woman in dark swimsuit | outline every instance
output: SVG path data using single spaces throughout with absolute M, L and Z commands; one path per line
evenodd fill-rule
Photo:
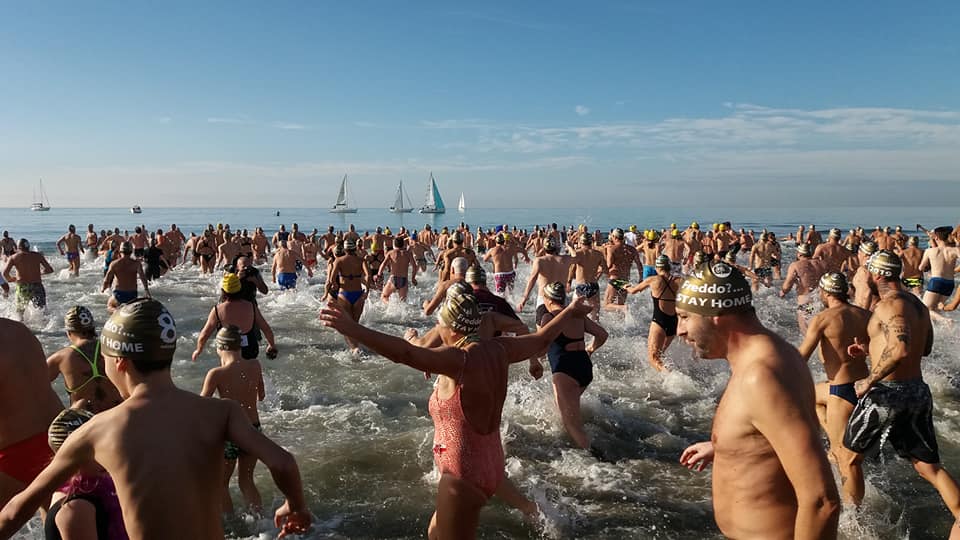
M 261 333 L 267 339 L 268 345 L 266 352 L 268 358 L 273 359 L 277 357 L 274 335 L 270 326 L 263 317 L 257 305 L 243 298 L 242 286 L 239 278 L 236 274 L 226 273 L 221 282 L 221 301 L 211 309 L 206 322 L 198 337 L 196 348 L 192 356 L 193 361 L 197 360 L 206 343 L 220 328 L 230 325 L 237 326 L 241 333 L 241 356 L 245 359 L 256 359 L 259 354 L 259 344 Z
M 569 319 L 563 327 L 560 334 L 549 346 L 547 353 L 553 375 L 552 379 L 556 401 L 566 431 L 580 448 L 590 449 L 589 437 L 584 429 L 580 405 L 580 397 L 593 378 L 593 365 L 590 358 L 594 351 L 606 341 L 608 334 L 601 326 L 588 317 L 581 315 Z M 544 287 L 544 299 L 547 312 L 541 319 L 540 326 L 544 326 L 564 309 L 566 300 L 565 287 L 562 283 L 556 282 Z M 585 346 L 584 334 L 591 334 L 594 338 L 590 346 Z
M 670 259 L 664 255 L 659 255 L 655 262 L 656 274 L 647 278 L 640 283 L 626 289 L 628 293 L 634 294 L 650 288 L 653 302 L 653 313 L 648 336 L 648 360 L 653 367 L 659 371 L 665 370 L 662 358 L 664 352 L 669 346 L 677 332 L 677 319 L 675 302 L 676 293 L 679 289 L 681 277 L 671 275 Z
M 336 299 L 338 306 L 352 317 L 354 321 L 359 321 L 363 311 L 366 297 L 366 291 L 370 286 L 370 275 L 368 267 L 358 254 L 357 241 L 351 238 L 344 241 L 344 249 L 346 253 L 333 261 L 328 278 L 327 293 Z M 344 338 L 354 354 L 358 354 L 360 352 L 358 343 L 349 338 Z

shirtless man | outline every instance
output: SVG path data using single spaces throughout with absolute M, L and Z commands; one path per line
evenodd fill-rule
M 843 447 L 843 434 L 849 418 L 858 400 L 854 387 L 856 381 L 867 376 L 868 370 L 862 356 L 852 357 L 848 352 L 848 347 L 858 341 L 863 344 L 869 343 L 867 325 L 871 312 L 848 303 L 848 286 L 846 278 L 842 273 L 827 273 L 822 276 L 819 283 L 820 298 L 826 309 L 812 318 L 802 344 L 798 348 L 801 356 L 807 361 L 818 346 L 828 381 L 816 385 L 816 412 L 830 442 L 830 451 L 839 469 L 844 498 L 858 507 L 861 503 L 864 495 L 864 481 L 859 456 Z
M 451 279 L 438 282 L 436 291 L 432 299 L 423 303 L 424 315 L 431 316 L 437 308 L 438 309 L 446 298 L 447 290 L 456 283 L 465 283 L 465 278 L 469 263 L 464 257 L 458 257 L 451 262 Z
M 440 255 L 439 259 L 443 261 L 444 265 L 440 275 L 440 280 L 447 280 L 450 276 L 450 262 L 457 257 L 463 257 L 468 260 L 468 265 L 479 265 L 475 252 L 471 249 L 464 246 L 465 239 L 461 231 L 456 231 L 452 236 L 454 247 L 445 251 Z
M 418 241 L 431 249 L 432 254 L 432 248 L 437 240 L 436 235 L 432 230 L 430 225 L 426 224 L 422 230 L 418 234 Z
M 910 236 L 906 242 L 906 247 L 900 248 L 896 248 L 894 251 L 901 259 L 903 266 L 903 275 L 900 282 L 909 290 L 918 296 L 923 295 L 924 275 L 920 268 L 924 252 L 918 248 L 918 238 L 914 236 Z
M 23 490 L 49 462 L 52 456 L 47 440 L 47 430 L 50 423 L 64 408 L 49 383 L 41 344 L 29 329 L 21 323 L 0 317 L 0 407 L 4 412 L 0 417 L 0 505 L 4 505 L 17 493 Z M 6 538 L 17 531 L 13 530 L 0 536 Z
M 750 258 L 748 264 L 754 275 L 752 282 L 753 291 L 757 291 L 761 283 L 766 287 L 771 287 L 773 275 L 772 260 L 776 254 L 773 245 L 770 234 L 763 234 L 759 242 L 755 243 L 750 252 Z
M 281 224 L 278 231 L 274 235 L 271 242 L 272 247 L 275 249 L 279 248 L 281 242 L 287 242 L 290 238 L 290 233 L 286 229 L 285 225 Z
M 659 234 L 655 231 L 645 231 L 643 241 L 637 246 L 637 250 L 641 253 L 643 262 L 642 269 L 641 281 L 657 274 L 655 266 L 656 260 L 660 253 Z
M 862 308 L 872 311 L 874 305 L 879 299 L 877 294 L 869 279 L 869 273 L 866 267 L 866 262 L 877 250 L 877 244 L 872 241 L 867 241 L 860 244 L 857 255 L 858 266 L 853 274 L 853 278 L 849 280 L 851 289 L 853 289 L 853 303 Z
M 318 242 L 315 238 L 309 238 L 302 244 L 302 256 L 306 267 L 312 271 L 314 271 L 317 267 L 319 249 Z
M 871 367 L 869 376 L 855 382 L 855 388 L 859 401 L 851 415 L 844 434 L 844 447 L 863 455 L 880 443 L 889 441 L 900 456 L 911 460 L 917 473 L 935 487 L 956 520 L 960 515 L 960 488 L 948 472 L 941 466 L 932 416 L 933 406 L 929 387 L 923 382 L 921 364 L 923 357 L 932 353 L 934 337 L 929 311 L 918 298 L 902 289 L 900 284 L 901 264 L 899 257 L 891 251 L 881 250 L 872 256 L 867 265 L 871 280 L 881 296 L 868 323 L 869 344 L 856 343 L 849 348 L 850 355 L 870 356 Z
M 259 264 L 265 262 L 267 256 L 270 252 L 270 244 L 263 231 L 262 227 L 256 227 L 252 240 L 254 256 L 255 261 Z
M 503 297 L 508 291 L 512 292 L 515 284 L 516 274 L 516 268 L 519 254 L 514 247 L 507 245 L 506 238 L 503 233 L 499 233 L 495 238 L 495 246 L 487 251 L 483 256 L 483 261 L 486 262 L 492 260 L 494 271 L 494 292 Z
M 681 453 L 680 463 L 698 471 L 713 461 L 713 503 L 716 522 L 722 533 L 729 538 L 785 539 L 836 539 L 840 507 L 836 486 L 821 442 L 814 408 L 815 392 L 811 376 L 795 348 L 760 322 L 751 304 L 750 286 L 740 272 L 721 261 L 707 266 L 702 274 L 688 277 L 683 283 L 676 299 L 679 320 L 678 335 L 686 339 L 700 358 L 726 358 L 732 373 L 715 414 L 710 441 L 692 445 Z
M 924 251 L 920 267 L 920 271 L 930 271 L 930 276 L 923 297 L 923 302 L 931 312 L 931 316 L 940 319 L 945 318 L 936 312 L 939 308 L 939 304 L 948 299 L 955 289 L 954 272 L 960 257 L 960 248 L 956 247 L 950 239 L 950 235 L 952 231 L 950 227 L 938 227 L 929 233 L 931 246 Z
M 903 231 L 901 225 L 897 225 L 894 234 L 890 235 L 893 242 L 893 251 L 900 250 L 904 249 L 907 245 L 908 237 Z
M 815 251 L 818 246 L 823 242 L 822 237 L 819 231 L 817 231 L 815 225 L 811 224 L 807 233 L 805 237 L 804 241 L 811 246 L 811 251 Z
M 536 320 L 539 327 L 542 316 L 548 312 L 544 303 L 543 290 L 546 285 L 556 282 L 567 283 L 570 269 L 574 259 L 567 255 L 559 255 L 559 242 L 552 237 L 547 237 L 544 246 L 545 254 L 535 259 L 531 268 L 531 272 L 523 295 L 517 306 L 516 311 L 521 312 L 535 285 L 537 286 Z
M 75 226 L 72 223 L 68 228 L 68 232 L 59 238 L 56 243 L 56 246 L 61 255 L 65 255 L 68 262 L 70 273 L 74 277 L 79 276 L 80 262 L 80 255 L 85 251 L 80 236 L 76 234 Z
M 64 318 L 64 325 L 70 345 L 49 356 L 46 361 L 50 383 L 62 375 L 69 402 L 73 405 L 82 402 L 87 410 L 97 413 L 119 404 L 122 400 L 118 391 L 106 376 L 104 360 L 101 354 L 93 316 L 86 307 L 77 305 L 70 308 Z
M 662 254 L 666 255 L 671 261 L 671 274 L 675 276 L 681 276 L 683 265 L 690 256 L 690 246 L 682 239 L 682 233 L 677 228 L 672 228 L 667 238 L 663 240 Z
M 224 232 L 224 242 L 219 246 L 217 258 L 215 265 L 216 268 L 223 268 L 229 265 L 233 266 L 240 253 L 240 247 L 233 234 L 228 230 Z
M 627 294 L 623 286 L 614 286 L 614 282 L 629 282 L 632 264 L 637 264 L 638 270 L 643 267 L 636 249 L 624 243 L 624 231 L 618 228 L 611 233 L 608 243 L 604 247 L 604 254 L 608 272 L 607 276 L 610 283 L 605 293 L 604 305 L 608 309 L 624 309 Z
M 0 512 L 0 537 L 7 538 L 14 534 L 47 499 L 85 464 L 94 461 L 105 468 L 115 482 L 126 529 L 131 538 L 223 538 L 221 507 L 224 444 L 227 439 L 267 465 L 280 491 L 288 498 L 274 516 L 282 535 L 307 531 L 311 519 L 305 504 L 298 467 L 294 457 L 254 429 L 241 406 L 233 401 L 204 398 L 175 387 L 170 372 L 178 335 L 173 318 L 162 304 L 149 298 L 121 307 L 104 326 L 101 342 L 108 376 L 126 401 L 95 416 L 69 436 L 48 467 Z
M 16 286 L 16 311 L 21 318 L 29 303 L 39 309 L 46 309 L 46 294 L 42 281 L 42 275 L 50 274 L 54 272 L 52 267 L 42 254 L 30 251 L 30 243 L 25 239 L 21 239 L 18 243 L 18 251 L 7 259 L 2 275 L 5 281 Z M 11 271 L 16 270 L 16 277 Z
M 545 233 L 541 230 L 537 230 L 529 239 L 525 244 L 524 252 L 532 252 L 534 258 L 542 256 L 544 253 Z
M 426 272 L 427 266 L 427 254 L 429 253 L 431 258 L 433 258 L 433 253 L 431 247 L 419 240 L 419 235 L 414 235 L 410 237 L 410 246 L 409 248 L 412 254 L 420 272 Z
M 797 245 L 797 260 L 790 265 L 779 295 L 782 299 L 796 284 L 797 290 L 797 318 L 801 334 L 806 334 L 808 323 L 818 311 L 819 298 L 811 294 L 817 288 L 820 278 L 826 271 L 825 261 L 811 259 L 812 248 L 810 244 L 802 243 Z
M 698 222 L 693 221 L 683 234 L 684 240 L 689 247 L 688 258 L 684 263 L 689 264 L 692 260 L 693 254 L 702 251 L 703 235 Z
M 113 287 L 112 294 L 108 301 L 107 306 L 108 311 L 112 313 L 121 305 L 131 302 L 138 298 L 137 278 L 139 278 L 143 285 L 146 297 L 150 297 L 149 287 L 144 270 L 140 262 L 132 257 L 133 248 L 131 242 L 124 242 L 120 248 L 120 258 L 112 261 L 102 284 L 101 292 L 105 292 L 108 288 Z
M 319 243 L 321 250 L 320 252 L 323 257 L 328 260 L 332 260 L 332 249 L 336 244 L 337 236 L 334 231 L 334 227 L 332 225 L 328 227 L 327 232 L 319 237 Z
M 594 248 L 592 236 L 588 232 L 584 232 L 579 235 L 578 247 L 573 254 L 567 280 L 567 291 L 569 292 L 582 285 L 588 288 L 585 291 L 593 304 L 592 316 L 596 321 L 599 316 L 599 277 L 606 274 L 608 270 L 604 254 L 599 250 Z
M 244 359 L 241 354 L 242 333 L 234 324 L 220 329 L 216 335 L 217 352 L 220 359 L 220 366 L 209 370 L 204 380 L 200 395 L 204 397 L 212 397 L 217 394 L 223 399 L 232 400 L 240 405 L 253 428 L 260 432 L 261 426 L 257 406 L 258 401 L 263 401 L 265 397 L 264 383 L 261 365 L 257 359 Z M 223 477 L 222 511 L 233 514 L 233 504 L 229 489 L 229 484 L 235 467 L 239 464 L 238 484 L 247 508 L 251 509 L 258 514 L 262 512 L 262 499 L 253 479 L 254 472 L 257 462 L 255 458 L 242 451 L 232 442 L 227 440 L 223 454 L 227 469 Z
M 183 246 L 187 240 L 183 232 L 179 230 L 176 224 L 171 224 L 169 231 L 164 234 L 166 246 L 165 255 L 170 267 L 173 268 L 179 263 Z
M 848 258 L 848 252 L 840 243 L 841 231 L 837 228 L 832 228 L 829 233 L 827 242 L 818 245 L 814 250 L 813 258 L 824 260 L 828 272 L 840 272 L 844 261 Z
M 384 302 L 388 301 L 393 292 L 397 293 L 402 303 L 406 300 L 408 291 L 408 275 L 412 271 L 409 281 L 416 287 L 417 265 L 411 252 L 406 248 L 404 238 L 396 237 L 393 241 L 393 249 L 388 253 L 378 270 L 378 277 L 381 281 L 385 270 L 389 268 L 390 278 L 385 284 L 381 297 Z
M 294 251 L 288 248 L 287 241 L 281 241 L 274 254 L 271 272 L 273 282 L 277 283 L 281 290 L 296 289 L 297 275 L 297 265 L 298 261 L 302 265 L 302 259 L 300 255 Z M 308 268 L 308 276 L 312 277 L 312 271 Z
M 714 237 L 715 251 L 717 258 L 722 260 L 736 239 L 735 235 L 732 235 L 726 223 L 718 224 L 717 232 Z
M 3 231 L 2 236 L 0 239 L 0 250 L 2 250 L 0 259 L 5 259 L 11 257 L 16 251 L 17 247 L 16 243 L 9 235 L 9 231 Z

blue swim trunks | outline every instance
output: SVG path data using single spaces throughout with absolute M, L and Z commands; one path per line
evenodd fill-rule
M 953 293 L 955 286 L 955 281 L 937 277 L 931 277 L 927 284 L 926 290 L 938 294 L 948 297 Z
M 656 275 L 656 270 L 654 266 L 644 265 L 643 268 L 642 279 L 645 279 L 654 275 Z
M 292 289 L 296 287 L 297 277 L 297 273 L 279 273 L 277 277 L 277 282 L 281 290 Z
M 118 305 L 121 305 L 129 303 L 138 298 L 138 294 L 137 291 L 129 291 L 113 290 L 113 296 L 116 301 Z

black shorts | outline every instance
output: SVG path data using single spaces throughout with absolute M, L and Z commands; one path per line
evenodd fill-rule
M 843 443 L 846 448 L 858 453 L 865 453 L 872 450 L 884 441 L 889 441 L 899 456 L 928 463 L 940 463 L 940 458 L 932 418 L 932 399 L 929 388 L 922 380 L 905 381 L 881 381 L 875 384 L 859 401 L 851 414 L 845 430 Z

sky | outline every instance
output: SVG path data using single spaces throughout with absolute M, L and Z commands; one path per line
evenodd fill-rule
M 422 204 L 431 170 L 449 207 L 462 191 L 469 207 L 545 208 L 675 206 L 942 205 L 960 196 L 960 2 L 566 2 L 261 1 L 199 2 L 0 2 L 0 207 L 28 206 L 40 178 L 54 207 L 196 206 L 323 207 L 333 205 L 341 177 L 348 174 L 352 203 L 363 208 L 389 207 L 401 178 L 415 205 Z

